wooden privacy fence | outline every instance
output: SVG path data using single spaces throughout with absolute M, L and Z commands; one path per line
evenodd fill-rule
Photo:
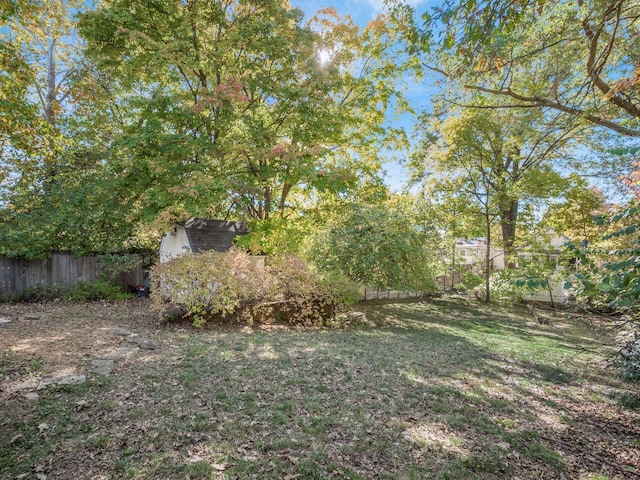
M 423 292 L 411 292 L 391 290 L 384 290 L 380 291 L 370 290 L 365 290 L 363 297 L 360 299 L 364 301 L 381 299 L 394 300 L 404 299 L 411 298 L 420 298 L 423 294 Z
M 71 286 L 81 281 L 91 282 L 99 279 L 100 273 L 100 260 L 98 256 L 73 257 L 68 253 L 54 253 L 49 258 L 35 260 L 11 259 L 0 255 L 0 300 L 6 299 L 17 296 L 23 296 L 30 289 L 37 286 L 46 287 L 60 286 L 65 287 Z M 132 270 L 119 275 L 112 283 L 126 289 L 130 285 L 135 286 L 143 283 L 144 278 L 142 262 Z

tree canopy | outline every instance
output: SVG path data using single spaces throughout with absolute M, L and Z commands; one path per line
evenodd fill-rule
M 413 51 L 430 49 L 436 56 L 424 62 L 427 67 L 449 79 L 462 80 L 466 89 L 485 93 L 504 105 L 529 109 L 552 109 L 626 136 L 640 137 L 639 59 L 637 46 L 640 5 L 636 0 L 579 0 L 575 2 L 551 1 L 480 1 L 455 1 L 435 7 L 432 12 L 424 13 L 415 30 L 410 29 L 409 39 L 413 45 Z

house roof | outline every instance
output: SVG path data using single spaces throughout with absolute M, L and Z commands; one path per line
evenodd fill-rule
M 479 246 L 486 247 L 487 243 L 487 239 L 485 238 L 475 238 L 471 239 L 465 238 L 459 238 L 455 241 L 457 246 L 472 247 L 477 247 Z
M 216 220 L 197 218 L 192 218 L 179 225 L 185 228 L 192 252 L 196 253 L 210 250 L 214 250 L 222 252 L 227 250 L 232 246 L 233 240 L 236 236 L 250 233 L 245 222 L 235 222 L 220 220 Z

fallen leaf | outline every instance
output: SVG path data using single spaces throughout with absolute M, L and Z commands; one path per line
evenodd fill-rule
M 46 423 L 40 423 L 38 426 L 39 432 L 41 433 L 45 430 L 49 428 L 49 425 Z

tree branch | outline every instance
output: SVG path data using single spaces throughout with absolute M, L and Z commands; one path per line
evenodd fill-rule
M 545 98 L 537 97 L 531 97 L 519 94 L 509 89 L 500 90 L 488 88 L 478 85 L 465 85 L 464 88 L 479 91 L 496 95 L 507 96 L 526 103 L 528 105 L 520 105 L 521 107 L 550 108 L 582 118 L 590 122 L 610 129 L 627 136 L 636 137 L 640 137 L 640 130 L 629 128 L 598 116 L 588 113 L 581 109 L 575 107 L 571 107 Z M 470 108 L 503 108 L 498 105 L 489 107 L 485 106 L 465 105 Z M 637 118 L 640 118 L 640 112 Z

